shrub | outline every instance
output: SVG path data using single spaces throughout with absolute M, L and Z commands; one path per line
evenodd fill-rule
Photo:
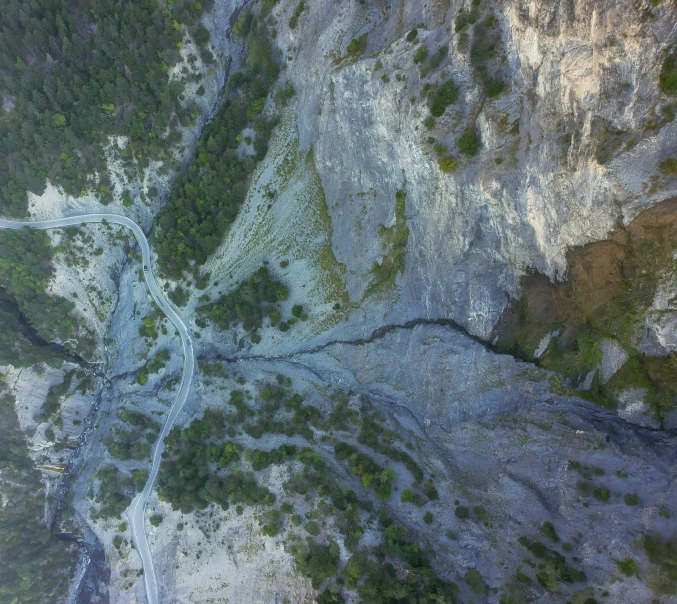
M 545 569 L 537 573 L 536 577 L 540 585 L 546 589 L 550 591 L 555 591 L 557 586 L 557 581 L 556 577 L 552 571 L 548 569 Z
M 287 502 L 284 502 L 280 507 L 280 511 L 283 513 L 288 514 L 292 513 L 294 510 L 293 505 Z
M 659 164 L 659 169 L 662 173 L 666 175 L 673 176 L 677 175 L 677 158 L 668 158 Z
M 298 23 L 298 19 L 305 8 L 306 7 L 303 1 L 296 6 L 292 15 L 289 21 L 289 25 L 290 29 L 295 29 Z
M 423 121 L 423 123 L 424 127 L 428 130 L 432 130 L 437 122 L 433 116 L 427 116 Z
M 423 487 L 423 491 L 427 498 L 431 500 L 435 500 L 439 499 L 439 494 L 432 481 L 433 480 L 428 480 Z
M 559 537 L 556 532 L 555 528 L 552 522 L 546 521 L 541 525 L 540 530 L 544 535 L 550 539 L 555 542 L 559 542 Z
M 494 80 L 489 81 L 486 88 L 486 93 L 489 98 L 493 98 L 499 96 L 505 88 L 505 84 L 499 80 Z
M 150 522 L 152 526 L 156 527 L 160 525 L 163 519 L 163 516 L 159 514 L 154 514 L 149 518 L 149 522 Z
M 403 503 L 413 503 L 418 506 L 422 506 L 425 502 L 421 496 L 410 489 L 405 489 L 402 493 L 400 501 Z
M 409 42 L 413 42 L 416 38 L 418 34 L 417 29 L 413 29 L 408 32 L 406 39 Z
M 331 541 L 331 545 L 323 545 L 311 543 L 308 548 L 303 548 L 295 554 L 297 569 L 310 578 L 314 589 L 318 589 L 323 581 L 337 572 L 339 559 L 340 550 L 337 543 Z
M 368 34 L 366 33 L 360 36 L 359 38 L 351 40 L 347 48 L 348 54 L 353 56 L 354 59 L 364 54 L 365 50 L 366 51 L 368 39 Z
M 459 92 L 454 80 L 450 78 L 441 85 L 439 87 L 436 92 L 430 95 L 428 103 L 431 114 L 436 117 L 442 116 L 448 107 L 453 104 L 458 100 Z
M 486 509 L 482 506 L 474 506 L 473 511 L 477 517 L 481 522 L 486 523 L 488 522 L 488 514 Z
M 310 535 L 317 536 L 321 533 L 321 528 L 318 522 L 312 520 L 307 522 L 304 528 Z
M 414 64 L 419 64 L 427 58 L 428 54 L 428 49 L 425 44 L 421 44 L 415 53 L 413 59 Z
M 457 163 L 456 159 L 448 157 L 442 157 L 439 162 L 439 166 L 441 171 L 445 173 L 449 173 L 454 171 L 457 167 Z
M 624 497 L 624 503 L 629 506 L 634 506 L 638 505 L 642 502 L 636 493 L 632 493 L 630 494 L 626 494 Z
M 195 41 L 198 46 L 205 46 L 209 43 L 210 37 L 209 31 L 202 25 L 198 25 L 196 30 L 194 36 Z
M 271 537 L 275 537 L 279 533 L 280 529 L 280 525 L 276 523 L 272 522 L 267 522 L 261 529 L 261 534 L 265 536 Z
M 519 570 L 516 573 L 515 577 L 516 581 L 521 583 L 528 584 L 532 584 L 533 582 L 531 578 L 523 573 Z
M 428 511 L 424 514 L 423 521 L 427 524 L 432 524 L 434 517 L 432 513 L 433 512 Z
M 579 480 L 577 483 L 577 489 L 580 495 L 587 497 L 591 496 L 599 501 L 606 502 L 609 500 L 610 495 L 609 488 L 595 485 L 585 480 Z
M 434 69 L 438 67 L 443 59 L 447 53 L 447 46 L 443 46 L 432 55 L 429 61 L 430 66 Z
M 480 143 L 474 131 L 467 131 L 458 139 L 457 146 L 460 153 L 469 156 L 475 155 L 479 151 Z
M 363 553 L 359 552 L 350 557 L 347 562 L 345 568 L 345 573 L 348 587 L 352 589 L 362 577 L 365 573 L 367 569 L 367 562 L 366 557 Z
M 233 33 L 238 36 L 242 37 L 247 35 L 249 31 L 253 18 L 252 12 L 248 12 L 237 20 L 233 27 Z
M 457 506 L 454 513 L 457 518 L 464 520 L 468 518 L 470 513 L 468 508 L 464 506 Z
M 674 56 L 669 56 L 664 61 L 659 79 L 659 87 L 662 92 L 668 95 L 673 95 L 677 94 L 677 63 Z
M 635 575 L 639 568 L 637 562 L 629 558 L 625 559 L 617 562 L 617 566 L 620 572 L 629 577 Z
M 292 311 L 292 315 L 296 317 L 301 317 L 301 316 L 303 312 L 303 306 L 298 304 L 293 306 Z
M 473 593 L 480 595 L 484 593 L 485 589 L 484 583 L 482 575 L 477 569 L 472 569 L 467 571 L 464 577 L 465 582 L 467 583 Z

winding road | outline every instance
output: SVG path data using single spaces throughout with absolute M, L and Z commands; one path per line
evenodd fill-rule
M 143 273 L 152 298 L 178 331 L 182 342 L 184 357 L 184 369 L 181 385 L 175 401 L 170 409 L 153 450 L 151 472 L 142 492 L 135 497 L 127 511 L 132 539 L 142 561 L 146 594 L 148 604 L 157 604 L 159 600 L 155 571 L 145 532 L 145 508 L 158 472 L 164 448 L 164 440 L 171 429 L 187 398 L 193 378 L 195 360 L 192 340 L 185 324 L 167 301 L 159 287 L 152 271 L 150 248 L 147 238 L 137 223 L 122 215 L 101 213 L 81 215 L 46 221 L 12 221 L 0 219 L 0 229 L 11 229 L 18 230 L 26 227 L 43 230 L 93 223 L 110 223 L 127 227 L 132 231 L 142 250 Z

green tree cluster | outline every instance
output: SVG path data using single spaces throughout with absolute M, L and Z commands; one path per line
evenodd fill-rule
M 147 459 L 150 454 L 150 446 L 156 439 L 159 432 L 159 426 L 153 419 L 141 413 L 126 409 L 118 415 L 127 423 L 131 424 L 132 429 L 124 429 L 119 426 L 114 427 L 109 435 L 102 441 L 112 456 L 123 461 L 132 459 L 137 460 Z
M 267 151 L 269 137 L 276 122 L 262 117 L 262 111 L 269 93 L 279 74 L 266 26 L 252 17 L 243 27 L 242 34 L 248 36 L 248 53 L 244 64 L 245 70 L 233 73 L 226 88 L 222 105 L 203 133 L 194 157 L 186 170 L 175 182 L 170 201 L 157 216 L 154 234 L 154 244 L 159 256 L 159 265 L 163 273 L 174 278 L 180 277 L 185 270 L 195 264 L 202 265 L 217 248 L 229 227 L 235 219 L 247 193 L 250 177 L 259 160 L 263 159 Z M 256 134 L 253 143 L 255 156 L 244 154 L 238 149 L 242 142 L 242 130 L 252 128 Z
M 222 330 L 228 330 L 231 326 L 242 322 L 243 328 L 254 335 L 262 327 L 264 318 L 268 317 L 273 325 L 280 322 L 281 316 L 278 303 L 287 299 L 289 295 L 287 287 L 272 276 L 266 267 L 262 266 L 254 275 L 242 283 L 232 292 L 221 297 L 214 302 L 206 304 L 198 308 L 198 312 L 213 322 Z
M 135 481 L 133 476 L 128 475 L 122 472 L 114 465 L 106 465 L 97 472 L 95 478 L 99 480 L 98 489 L 95 500 L 100 506 L 98 514 L 94 514 L 94 517 L 105 518 L 110 518 L 115 517 L 120 518 L 125 509 L 129 506 L 133 497 L 138 490 L 144 486 L 142 482 L 139 486 L 139 481 Z
M 459 94 L 458 89 L 453 79 L 450 78 L 439 86 L 436 91 L 432 92 L 428 98 L 428 104 L 431 114 L 436 117 L 441 117 L 449 106 L 455 103 L 458 99 Z
M 2 296 L 16 305 L 17 309 L 39 336 L 48 341 L 68 341 L 76 332 L 78 327 L 76 319 L 71 315 L 74 304 L 62 297 L 46 295 L 45 289 L 53 274 L 52 258 L 54 253 L 49 238 L 45 232 L 28 229 L 4 231 L 0 240 L 0 285 Z
M 146 166 L 149 160 L 166 158 L 166 150 L 180 140 L 179 127 L 189 123 L 193 109 L 189 106 L 182 107 L 179 99 L 184 85 L 178 78 L 169 79 L 169 70 L 177 61 L 187 28 L 206 40 L 197 23 L 203 11 L 211 7 L 213 0 L 176 0 L 170 4 L 147 0 L 120 2 L 116 0 L 34 0 L 27 2 L 12 1 L 0 3 L 0 95 L 5 106 L 11 108 L 0 121 L 0 213 L 23 216 L 27 207 L 26 191 L 42 194 L 47 178 L 73 196 L 94 189 L 104 200 L 110 197 L 104 150 L 111 135 L 129 136 L 129 144 L 121 155 L 131 174 Z
M 65 595 L 79 556 L 77 548 L 71 543 L 59 540 L 43 522 L 46 496 L 39 472 L 33 465 L 15 410 L 15 400 L 0 382 L 0 471 L 2 475 L 3 504 L 0 510 L 0 601 L 30 604 L 58 601 Z

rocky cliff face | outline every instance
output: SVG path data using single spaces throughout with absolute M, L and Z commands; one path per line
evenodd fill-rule
M 584 0 L 568 2 L 312 2 L 278 1 L 269 18 L 294 97 L 283 111 L 268 153 L 254 173 L 245 204 L 223 242 L 204 267 L 205 288 L 187 287 L 189 298 L 181 312 L 194 330 L 202 371 L 181 422 L 185 427 L 208 408 L 225 406 L 223 390 L 242 387 L 255 397 L 257 385 L 275 372 L 290 377 L 307 396 L 327 403 L 329 388 L 345 391 L 357 408 L 368 400 L 386 414 L 435 481 L 440 499 L 430 504 L 436 524 L 422 524 L 419 512 L 394 497 L 390 512 L 436 552 L 435 569 L 461 584 L 461 598 L 478 597 L 466 573 L 480 570 L 485 601 L 609 601 L 646 602 L 674 595 L 674 570 L 641 544 L 648 534 L 671 539 L 671 519 L 677 511 L 675 484 L 675 358 L 677 335 L 674 202 L 656 205 L 677 194 L 677 179 L 664 161 L 677 153 L 673 100 L 657 86 L 663 62 L 675 44 L 677 12 L 671 3 Z M 165 517 L 161 527 L 147 525 L 166 601 L 203 601 L 216 596 L 239 601 L 311 601 L 317 593 L 295 568 L 283 538 L 259 535 L 256 514 L 216 510 L 214 517 L 171 510 L 169 504 L 154 499 L 151 512 Z M 139 329 L 153 311 L 137 282 L 139 265 L 113 251 L 119 242 L 98 238 L 119 275 L 111 282 L 103 264 L 92 269 L 108 306 L 78 301 L 78 310 L 108 344 L 99 351 L 112 386 L 105 394 L 98 440 L 110 434 L 119 405 L 160 416 L 180 366 L 177 340 L 156 321 L 156 338 L 141 339 Z M 223 332 L 198 317 L 197 308 L 232 290 L 264 263 L 290 288 L 283 315 L 300 303 L 309 317 L 285 332 L 265 323 L 258 343 L 246 343 L 241 326 Z M 95 519 L 99 504 L 87 498 L 88 481 L 104 463 L 137 470 L 144 464 L 120 463 L 105 452 L 93 455 L 76 490 L 76 507 L 102 537 L 112 568 L 112 601 L 137 601 L 143 597 L 138 560 L 120 523 Z M 214 109 L 230 62 L 237 69 L 241 47 L 230 39 L 237 3 L 217 0 L 208 22 L 218 66 L 208 74 L 203 119 Z M 586 573 L 585 581 L 520 578 L 556 559 L 528 545 L 547 522 L 568 547 L 560 553 Z M 137 199 L 131 211 L 148 226 L 172 182 L 152 175 L 143 183 L 117 183 L 145 193 L 153 182 L 161 193 L 146 205 Z M 64 199 L 56 205 L 44 197 L 31 203 L 35 217 L 98 209 L 96 199 Z M 163 347 L 173 359 L 141 386 L 135 375 Z M 58 264 L 58 293 L 70 297 L 73 268 Z M 199 121 L 176 160 L 191 156 L 200 126 Z M 206 361 L 225 367 L 218 380 L 204 371 Z M 274 471 L 265 478 L 280 495 L 283 479 Z M 454 512 L 460 505 L 476 510 L 469 522 Z M 630 559 L 638 566 L 628 573 L 617 563 Z M 95 306 L 113 315 L 94 319 Z M 245 449 L 258 444 L 241 435 Z

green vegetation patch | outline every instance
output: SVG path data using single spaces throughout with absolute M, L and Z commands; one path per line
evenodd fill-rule
M 263 325 L 263 318 L 268 317 L 272 326 L 280 323 L 282 318 L 278 303 L 288 299 L 289 292 L 286 286 L 272 276 L 266 267 L 262 265 L 252 277 L 242 283 L 232 292 L 221 297 L 214 302 L 198 307 L 198 313 L 211 321 L 220 329 L 225 331 L 238 324 L 242 323 L 243 328 L 251 334 L 254 341 L 256 333 Z
M 139 480 L 135 481 L 134 477 L 123 473 L 115 465 L 106 465 L 101 468 L 94 477 L 99 481 L 97 492 L 93 500 L 101 506 L 98 513 L 93 514 L 93 518 L 120 518 L 125 509 L 129 506 L 135 493 L 142 488 L 146 481 L 140 482 L 143 476 L 139 475 Z M 147 479 L 147 471 L 144 475 Z
M 466 48 L 471 34 L 470 53 L 471 63 L 484 86 L 486 94 L 490 98 L 496 97 L 504 90 L 505 86 L 500 77 L 505 51 L 503 44 L 498 20 L 488 7 L 483 13 L 480 7 L 481 2 L 473 2 L 472 6 L 470 11 L 460 10 L 456 18 L 455 29 L 459 34 L 460 46 Z
M 298 21 L 302 13 L 306 8 L 305 2 L 301 1 L 296 6 L 288 22 L 290 29 L 294 29 L 298 26 Z
M 467 156 L 472 156 L 477 154 L 481 146 L 480 141 L 475 130 L 464 132 L 459 138 L 457 142 L 457 146 L 460 153 Z
M 350 397 L 341 391 L 332 393 L 333 410 L 327 415 L 316 407 L 304 403 L 302 395 L 289 390 L 289 380 L 280 374 L 275 382 L 260 384 L 257 393 L 251 397 L 237 390 L 231 392 L 227 410 L 208 410 L 203 417 L 184 429 L 174 428 L 166 442 L 167 456 L 163 459 L 158 480 L 159 497 L 185 512 L 203 508 L 213 502 L 225 508 L 236 504 L 236 513 L 242 513 L 244 505 L 265 507 L 258 514 L 262 536 L 284 538 L 285 545 L 294 557 L 297 572 L 309 578 L 314 588 L 322 591 L 316 601 L 323 603 L 344 601 L 346 587 L 357 592 L 362 601 L 387 604 L 396 600 L 453 602 L 459 591 L 454 583 L 440 577 L 431 566 L 432 551 L 424 547 L 402 526 L 392 520 L 383 501 L 390 499 L 394 471 L 378 463 L 358 446 L 336 437 L 333 451 L 323 443 L 328 441 L 326 434 L 319 443 L 311 435 L 305 447 L 288 441 L 270 449 L 242 445 L 235 440 L 244 437 L 240 430 L 256 438 L 285 426 L 293 428 L 285 436 L 296 437 L 303 426 L 316 425 L 324 431 L 345 433 L 346 441 L 360 426 L 359 445 L 376 448 L 384 455 L 395 449 L 395 434 L 382 425 L 385 419 L 368 404 L 358 410 L 347 405 Z M 271 465 L 286 465 L 289 477 L 283 485 L 286 501 L 279 501 L 258 482 Z M 337 541 L 327 535 L 328 519 L 352 555 L 343 567 Z M 381 533 L 380 543 L 360 546 L 366 522 Z M 423 487 L 426 498 L 437 499 L 437 492 L 430 478 Z M 418 476 L 417 465 L 413 459 L 400 458 Z M 434 523 L 432 512 L 421 514 L 424 523 Z M 260 431 L 253 433 L 253 426 L 260 426 Z
M 428 54 L 428 49 L 425 44 L 421 44 L 417 49 L 413 56 L 413 60 L 414 64 L 419 64 L 423 62 L 427 58 Z
M 675 54 L 671 54 L 664 60 L 659 78 L 659 89 L 665 94 L 672 96 L 677 95 L 677 62 Z
M 180 52 L 187 30 L 203 41 L 198 23 L 203 11 L 211 9 L 214 0 L 193 1 L 177 0 L 168 5 L 153 0 L 78 2 L 66 0 L 41 0 L 30 3 L 2 3 L 3 34 L 0 40 L 0 97 L 11 102 L 12 108 L 0 121 L 0 212 L 23 217 L 27 208 L 27 191 L 42 195 L 47 178 L 70 195 L 77 196 L 91 190 L 106 202 L 112 198 L 105 158 L 110 136 L 129 136 L 127 146 L 118 152 L 128 177 L 133 178 L 153 160 L 168 160 L 167 151 L 181 140 L 180 127 L 190 124 L 197 107 L 194 103 L 181 104 L 179 98 L 185 86 L 181 78 L 170 78 L 170 70 L 181 58 Z M 212 60 L 211 53 L 203 48 L 203 59 Z
M 65 597 L 80 554 L 78 548 L 71 542 L 59 540 L 43 522 L 45 512 L 46 496 L 40 473 L 33 465 L 26 442 L 15 411 L 15 399 L 0 381 L 0 466 L 2 470 L 2 488 L 3 504 L 0 509 L 0 601 L 33 604 L 61 601 Z
M 431 114 L 436 117 L 441 117 L 449 106 L 453 105 L 458 100 L 459 92 L 454 80 L 450 78 L 440 85 L 437 90 L 430 94 L 428 98 L 428 104 Z
M 406 225 L 406 217 L 405 213 L 406 203 L 406 191 L 398 190 L 395 196 L 395 224 L 391 227 L 380 226 L 379 232 L 385 252 L 380 262 L 374 262 L 370 271 L 372 278 L 366 290 L 366 296 L 389 291 L 395 287 L 395 280 L 398 274 L 403 272 L 406 264 L 406 249 L 409 237 L 409 229 Z
M 36 418 L 38 421 L 43 422 L 51 418 L 59 409 L 60 399 L 68 394 L 70 390 L 73 378 L 76 370 L 72 370 L 65 373 L 62 383 L 49 386 L 47 395 L 39 413 Z
M 368 34 L 364 33 L 356 39 L 351 40 L 351 41 L 347 47 L 347 52 L 352 59 L 356 59 L 363 55 L 366 50 L 367 46 L 368 38 Z
M 549 548 L 539 541 L 530 541 L 527 537 L 523 536 L 517 541 L 533 555 L 537 558 L 543 561 L 538 567 L 539 569 L 535 577 L 539 584 L 550 591 L 556 591 L 558 582 L 562 581 L 568 583 L 586 582 L 587 578 L 584 572 L 573 567 L 567 563 L 566 557 L 554 550 Z
M 144 460 L 149 458 L 151 445 L 157 438 L 159 431 L 159 427 L 156 421 L 141 413 L 129 409 L 125 409 L 119 412 L 119 416 L 126 424 L 131 425 L 131 429 L 125 429 L 120 426 L 115 426 L 111 431 L 110 435 L 103 439 L 103 443 L 112 456 L 123 461 L 130 460 Z
M 76 333 L 78 329 L 77 321 L 72 315 L 74 304 L 62 297 L 46 295 L 45 290 L 54 273 L 52 262 L 53 252 L 48 235 L 43 232 L 27 228 L 20 230 L 4 230 L 0 239 L 0 295 L 14 305 L 38 335 L 48 341 L 61 341 L 68 342 Z
M 677 595 L 677 538 L 663 539 L 658 535 L 654 534 L 647 534 L 644 538 L 644 549 L 647 556 L 652 565 L 658 570 L 658 576 L 655 577 L 651 586 L 657 593 L 668 595 Z
M 154 357 L 139 371 L 136 378 L 136 382 L 141 385 L 145 385 L 147 383 L 149 375 L 159 373 L 170 359 L 170 354 L 168 349 L 162 349 L 156 353 Z
M 171 199 L 158 215 L 153 237 L 161 272 L 177 279 L 194 263 L 201 266 L 219 246 L 224 235 L 235 219 L 246 196 L 250 178 L 257 164 L 266 155 L 269 137 L 277 120 L 262 117 L 262 111 L 269 93 L 279 74 L 279 68 L 273 57 L 273 51 L 265 25 L 252 18 L 244 32 L 248 34 L 248 52 L 244 66 L 245 70 L 234 73 L 229 80 L 224 96 L 224 101 L 216 114 L 204 130 L 194 157 L 186 171 L 179 176 L 173 186 Z M 246 128 L 252 128 L 256 134 L 253 143 L 255 156 L 248 155 L 241 159 L 237 152 L 242 142 L 241 132 Z
M 225 437 L 234 438 L 237 434 L 236 426 L 250 436 L 257 439 L 268 433 L 277 433 L 292 437 L 297 434 L 311 441 L 314 435 L 308 425 L 321 425 L 322 415 L 314 406 L 304 405 L 301 396 L 282 387 L 279 379 L 277 384 L 268 384 L 259 392 L 260 404 L 257 410 L 246 403 L 243 391 L 232 390 L 228 402 L 233 411 L 226 413 L 221 410 L 207 410 L 203 418 L 194 421 L 185 429 L 174 428 L 165 441 L 166 458 L 162 463 L 158 480 L 158 491 L 162 499 L 185 512 L 195 509 L 203 509 L 213 501 L 226 509 L 230 503 L 248 505 L 262 504 L 270 505 L 276 500 L 265 488 L 259 487 L 251 475 L 230 472 L 240 462 L 243 448 Z M 323 468 L 323 461 L 309 449 L 286 444 L 270 451 L 252 450 L 247 452 L 246 459 L 251 462 L 255 471 L 260 471 L 272 464 L 294 459 L 300 461 L 311 468 Z M 222 481 L 215 473 L 229 468 L 229 475 Z

